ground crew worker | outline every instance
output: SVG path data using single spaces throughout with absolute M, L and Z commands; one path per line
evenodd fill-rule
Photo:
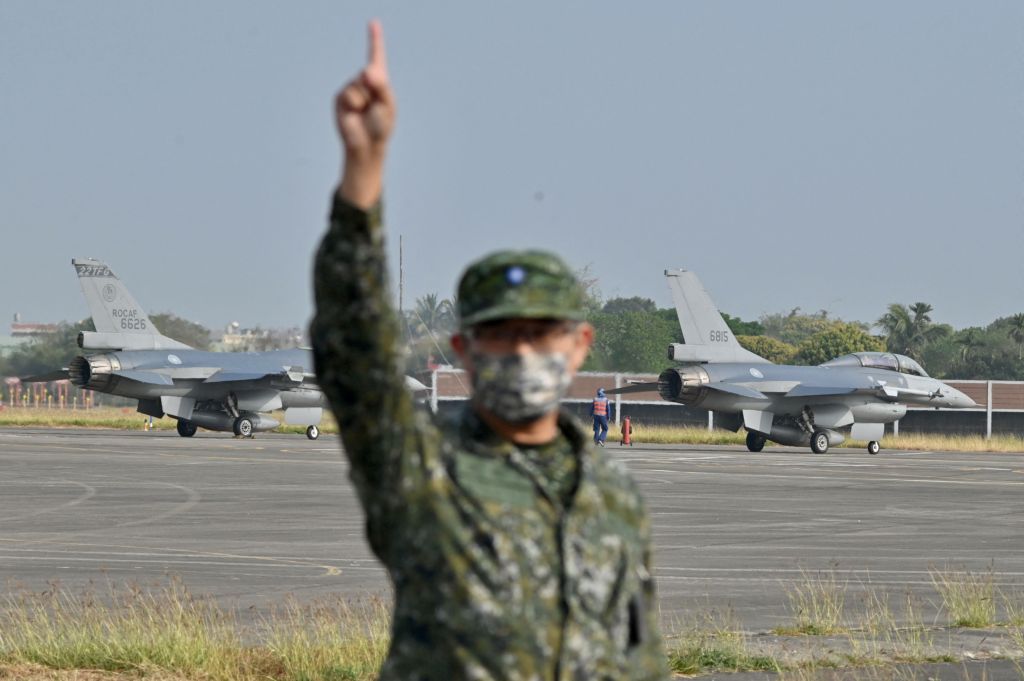
M 608 421 L 610 414 L 610 403 L 603 388 L 599 388 L 593 401 L 591 407 L 591 413 L 593 420 L 594 443 L 599 446 L 604 447 L 607 438 L 608 428 Z
M 386 680 L 607 680 L 667 678 L 650 563 L 650 523 L 639 493 L 623 467 L 592 448 L 587 434 L 570 415 L 559 410 L 559 401 L 588 352 L 594 329 L 584 322 L 583 293 L 569 268 L 555 256 L 541 251 L 499 252 L 468 266 L 458 288 L 459 329 L 451 341 L 471 380 L 472 397 L 458 418 L 437 423 L 428 411 L 417 409 L 404 387 L 399 329 L 388 288 L 380 199 L 386 147 L 394 124 L 395 105 L 387 74 L 380 26 L 373 22 L 368 66 L 338 94 L 336 120 L 344 145 L 344 172 L 333 202 L 329 228 L 315 259 L 316 314 L 311 329 L 318 378 L 335 411 L 350 466 L 350 476 L 364 509 L 369 545 L 388 571 L 395 591 L 391 646 L 379 678 Z

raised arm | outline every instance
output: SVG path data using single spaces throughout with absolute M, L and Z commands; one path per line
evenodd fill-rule
M 384 165 L 388 142 L 395 123 L 396 106 L 388 75 L 382 30 L 378 21 L 372 21 L 369 27 L 369 53 L 366 67 L 337 94 L 335 105 L 336 122 L 344 147 L 344 166 L 338 196 L 354 206 L 368 211 L 380 200 Z
M 415 414 L 411 397 L 405 388 L 398 321 L 391 304 L 379 203 L 387 144 L 395 119 L 395 101 L 388 81 L 380 26 L 375 22 L 370 25 L 370 54 L 367 65 L 336 97 L 336 123 L 344 145 L 344 167 L 341 183 L 334 197 L 329 228 L 317 253 L 314 271 L 316 314 L 310 329 L 318 379 L 333 408 L 351 466 L 351 476 L 367 512 L 370 540 L 378 554 L 384 551 L 390 514 L 401 508 L 397 493 L 406 456 L 419 446 L 424 420 Z

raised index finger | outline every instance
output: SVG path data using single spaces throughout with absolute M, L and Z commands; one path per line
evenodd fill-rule
M 374 19 L 369 23 L 369 45 L 368 66 L 379 70 L 386 74 L 386 58 L 382 28 L 379 20 Z

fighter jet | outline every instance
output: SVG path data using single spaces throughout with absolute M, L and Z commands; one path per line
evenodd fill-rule
M 921 407 L 970 408 L 978 406 L 970 397 L 932 377 L 911 357 L 883 352 L 859 352 L 838 357 L 818 366 L 777 365 L 741 347 L 694 272 L 676 269 L 665 271 L 685 343 L 669 345 L 668 358 L 681 364 L 663 370 L 656 383 L 636 383 L 608 393 L 642 392 L 656 389 L 664 400 L 714 411 L 714 423 L 735 432 L 745 427 L 747 448 L 753 452 L 761 451 L 768 440 L 790 446 L 808 446 L 819 455 L 846 439 L 840 430 L 849 429 L 852 439 L 868 441 L 868 453 L 877 455 L 886 425 L 903 417 L 909 405 Z
M 255 432 L 271 430 L 281 425 L 269 412 L 283 409 L 286 424 L 306 425 L 306 436 L 314 441 L 320 435 L 318 427 L 326 401 L 316 382 L 311 351 L 296 349 L 241 353 L 199 351 L 161 334 L 122 282 L 106 264 L 92 259 L 73 259 L 74 266 L 96 330 L 78 334 L 78 346 L 84 350 L 97 352 L 75 357 L 67 368 L 51 374 L 24 379 L 40 381 L 68 377 L 75 386 L 138 400 L 138 412 L 159 418 L 166 415 L 177 420 L 177 433 L 183 437 L 192 437 L 199 427 L 216 431 L 233 432 L 236 436 L 252 437 Z M 426 386 L 406 376 L 407 386 L 414 391 L 426 391 Z

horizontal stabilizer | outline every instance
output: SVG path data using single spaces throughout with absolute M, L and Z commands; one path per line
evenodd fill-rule
M 857 388 L 848 387 L 810 386 L 800 384 L 794 387 L 786 393 L 785 397 L 801 397 L 832 396 L 847 395 L 856 392 Z
M 67 367 L 62 369 L 53 371 L 43 374 L 29 376 L 19 378 L 22 382 L 27 383 L 50 382 L 54 381 L 65 380 L 69 378 L 69 371 Z
M 708 389 L 748 398 L 762 400 L 766 400 L 770 399 L 766 395 L 759 391 L 739 384 L 719 383 L 710 383 L 703 386 Z
M 127 370 L 120 370 L 112 372 L 115 376 L 141 383 L 153 385 L 165 385 L 170 386 L 174 385 L 173 381 L 169 376 L 155 372 Z
M 635 393 L 646 392 L 655 392 L 659 391 L 660 382 L 638 382 L 619 388 L 606 390 L 606 395 L 611 395 Z

